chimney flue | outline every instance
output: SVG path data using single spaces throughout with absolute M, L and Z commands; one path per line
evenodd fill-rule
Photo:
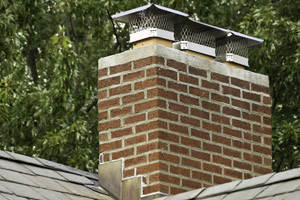
M 119 22 L 128 23 L 130 28 L 130 43 L 133 43 L 133 48 L 155 44 L 159 44 L 164 46 L 171 47 L 174 40 L 174 24 L 179 22 L 188 16 L 187 14 L 171 9 L 154 4 L 150 4 L 145 6 L 123 12 L 112 16 L 113 19 Z

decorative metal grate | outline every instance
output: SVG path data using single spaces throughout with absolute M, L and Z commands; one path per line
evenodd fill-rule
M 230 36 L 230 37 L 223 38 L 219 40 L 216 41 L 216 55 L 217 57 L 222 56 L 227 54 L 225 53 L 230 53 L 241 56 L 247 58 L 248 58 L 248 40 L 244 38 L 234 36 Z
M 150 9 L 142 11 L 130 16 L 129 25 L 130 32 L 132 33 L 136 32 L 150 28 L 156 28 L 172 32 L 174 31 L 174 23 L 172 18 L 175 14 L 165 12 L 161 10 L 153 9 Z
M 187 41 L 199 44 L 213 48 L 215 48 L 215 38 L 213 34 L 210 32 L 214 31 L 210 28 L 203 26 L 197 26 L 196 24 L 186 23 L 182 23 L 175 26 L 175 32 L 174 30 L 175 36 L 175 40 L 178 41 Z

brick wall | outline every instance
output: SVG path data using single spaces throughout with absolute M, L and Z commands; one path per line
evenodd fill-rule
M 271 102 L 268 85 L 268 77 L 244 70 L 237 69 L 226 65 L 194 56 L 172 49 L 156 45 L 141 48 L 104 58 L 99 60 L 98 83 L 98 107 L 100 152 L 104 155 L 105 162 L 121 158 L 125 159 L 124 178 L 140 174 L 144 175 L 144 184 L 143 193 L 147 194 L 155 192 L 173 194 L 196 188 L 205 187 L 223 183 L 238 179 L 245 179 L 271 172 Z

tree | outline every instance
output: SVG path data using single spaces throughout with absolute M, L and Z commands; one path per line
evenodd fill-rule
M 300 109 L 298 105 L 300 98 L 300 82 L 299 62 L 300 54 L 299 41 L 300 37 L 299 22 L 300 15 L 297 11 L 300 3 L 290 0 L 266 0 L 256 1 L 234 0 L 204 0 L 200 1 L 180 0 L 138 0 L 130 0 L 126 1 L 114 0 L 107 1 L 59 0 L 54 1 L 42 0 L 25 0 L 21 1 L 3 0 L 0 3 L 0 109 L 0 148 L 30 155 L 34 155 L 90 171 L 96 169 L 98 157 L 97 108 L 97 60 L 102 57 L 129 49 L 128 38 L 128 26 L 122 27 L 111 20 L 111 15 L 115 13 L 144 5 L 150 2 L 182 11 L 187 13 L 193 18 L 203 22 L 237 31 L 265 39 L 263 45 L 250 51 L 250 70 L 269 75 L 273 102 L 273 166 L 274 170 L 282 170 L 298 166 L 300 162 L 300 156 L 297 155 L 300 143 L 298 139 L 300 127 L 299 120 Z

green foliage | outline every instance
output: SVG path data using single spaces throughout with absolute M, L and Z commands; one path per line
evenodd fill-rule
M 264 0 L 256 1 L 234 0 L 203 0 L 199 1 L 183 0 L 130 0 L 126 1 L 116 0 L 105 1 L 61 0 L 50 1 L 30 0 L 17 1 L 9 0 L 1 0 L 0 5 L 0 143 L 0 148 L 30 155 L 34 155 L 83 169 L 92 171 L 96 169 L 98 153 L 97 112 L 96 106 L 97 88 L 97 60 L 102 57 L 129 49 L 127 26 L 123 27 L 112 22 L 109 15 L 140 6 L 152 2 L 188 13 L 192 18 L 221 27 L 227 28 L 264 39 L 263 45 L 250 51 L 250 70 L 268 75 L 270 79 L 271 93 L 273 101 L 273 115 L 272 119 L 273 133 L 273 170 L 283 170 L 299 166 L 300 162 L 299 150 L 300 146 L 299 136 L 300 96 L 300 25 L 299 2 L 291 0 Z

